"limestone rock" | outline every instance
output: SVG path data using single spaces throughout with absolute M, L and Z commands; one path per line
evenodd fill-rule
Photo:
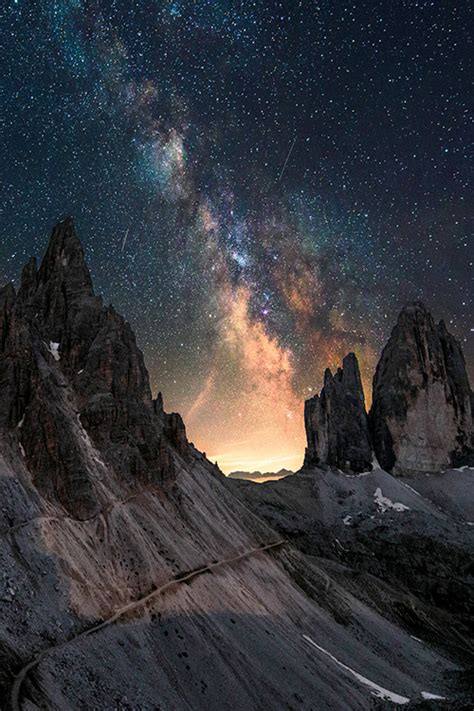
M 165 413 L 164 408 L 162 393 L 159 392 L 153 404 L 156 413 L 162 423 L 164 434 L 167 440 L 176 450 L 180 455 L 186 458 L 189 452 L 189 446 L 186 434 L 185 426 L 182 417 L 177 413 Z
M 447 330 L 443 321 L 437 325 L 422 303 L 414 302 L 403 309 L 378 364 L 373 385 L 373 403 L 370 414 L 371 429 L 376 456 L 381 466 L 388 471 L 398 474 L 439 471 L 459 463 L 472 452 L 473 423 L 471 405 L 471 391 L 460 344 Z
M 171 445 L 183 453 L 188 445 L 182 420 L 176 415 L 170 420 L 158 417 L 153 402 L 144 360 L 129 324 L 111 307 L 104 307 L 100 298 L 95 295 L 81 244 L 75 234 L 73 222 L 68 218 L 54 228 L 48 249 L 38 270 L 34 258 L 24 268 L 18 295 L 10 284 L 0 291 L 0 426 L 4 437 L 13 437 L 31 475 L 32 483 L 42 495 L 63 505 L 71 515 L 82 519 L 93 516 L 102 508 L 100 482 L 103 470 L 114 471 L 117 486 L 133 487 L 135 482 L 159 483 L 173 477 L 174 466 Z
M 364 397 L 357 359 L 353 353 L 349 353 L 344 359 L 342 369 L 339 368 L 334 376 L 328 368 L 325 372 L 323 388 L 320 395 L 316 395 L 305 402 L 305 425 L 308 444 L 305 455 L 305 466 L 315 466 L 319 464 L 326 464 L 346 471 L 359 472 L 371 469 L 372 455 Z

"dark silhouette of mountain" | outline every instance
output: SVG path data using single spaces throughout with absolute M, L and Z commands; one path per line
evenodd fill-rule
M 349 353 L 344 359 L 342 368 L 338 369 L 334 376 L 328 368 L 324 375 L 324 386 L 320 395 L 316 395 L 305 402 L 305 422 L 308 444 L 305 455 L 305 466 L 324 464 L 351 471 L 360 472 L 371 468 L 373 458 L 364 396 L 357 358 L 353 353 Z
M 233 479 L 254 480 L 276 478 L 282 478 L 286 476 L 293 475 L 294 472 L 286 469 L 282 469 L 277 472 L 269 472 L 263 473 L 259 471 L 252 472 L 244 471 L 238 471 L 232 472 L 227 476 Z

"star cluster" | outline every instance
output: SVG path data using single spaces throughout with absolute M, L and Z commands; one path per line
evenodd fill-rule
M 73 214 L 98 291 L 130 320 L 145 355 L 154 390 L 163 390 L 166 408 L 183 413 L 191 439 L 224 469 L 276 469 L 300 465 L 304 447 L 303 400 L 319 388 L 325 366 L 335 368 L 350 349 L 358 353 L 368 399 L 373 368 L 400 308 L 409 300 L 421 298 L 463 343 L 470 368 L 473 362 L 471 155 L 470 104 L 470 15 L 467 3 L 363 1 L 345 2 L 234 0 L 6 0 L 0 9 L 1 46 L 0 281 L 13 280 L 30 254 L 42 253 L 50 227 L 65 214 Z

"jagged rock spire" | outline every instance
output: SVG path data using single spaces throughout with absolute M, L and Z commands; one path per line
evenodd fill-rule
M 46 253 L 42 261 L 38 274 L 38 285 L 52 285 L 59 281 L 64 285 L 68 297 L 72 298 L 84 295 L 93 296 L 93 288 L 90 273 L 86 263 L 82 245 L 76 234 L 72 217 L 68 217 L 54 227 Z
M 460 344 L 447 330 L 444 322 L 436 324 L 422 302 L 414 302 L 404 308 L 378 363 L 373 384 L 373 402 L 370 414 L 371 429 L 376 455 L 382 467 L 394 473 L 428 472 L 441 470 L 459 462 L 471 452 L 473 428 L 471 405 L 471 391 Z
M 113 477 L 112 488 L 132 487 L 138 483 L 161 483 L 173 476 L 175 450 L 184 456 L 188 447 L 183 423 L 179 415 L 159 414 L 151 396 L 148 373 L 131 327 L 111 306 L 104 307 L 100 298 L 95 296 L 82 245 L 76 235 L 72 220 L 68 218 L 54 228 L 46 253 L 38 271 L 34 258 L 24 267 L 18 297 L 11 284 L 0 291 L 0 434 L 13 440 L 29 471 L 33 484 L 42 496 L 62 505 L 74 516 L 85 518 L 95 515 L 101 507 L 101 487 L 97 484 L 105 474 Z
M 336 467 L 347 471 L 360 472 L 371 468 L 372 456 L 363 390 L 357 358 L 354 353 L 350 353 L 343 359 L 343 367 L 338 369 L 334 377 L 329 369 L 325 371 L 323 388 L 320 395 L 316 395 L 305 402 L 305 425 L 308 445 L 305 456 L 305 466 L 324 464 Z

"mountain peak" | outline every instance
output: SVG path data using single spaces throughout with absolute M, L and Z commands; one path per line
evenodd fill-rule
M 305 402 L 305 425 L 308 444 L 305 455 L 305 465 L 325 464 L 357 472 L 370 469 L 372 458 L 364 396 L 357 359 L 354 353 L 350 353 L 343 359 L 343 367 L 338 369 L 334 377 L 327 368 L 324 375 L 324 384 L 320 394 L 313 397 Z
M 76 234 L 72 217 L 68 217 L 55 225 L 52 233 L 49 244 L 38 273 L 38 286 L 44 285 L 49 282 L 56 286 L 62 284 L 67 297 L 73 297 L 81 295 L 94 296 L 93 288 L 90 273 L 86 263 L 83 247 Z
M 139 483 L 161 484 L 174 476 L 174 452 L 187 456 L 188 448 L 184 425 L 180 417 L 157 412 L 153 405 L 146 366 L 131 327 L 112 307 L 104 307 L 100 298 L 95 296 L 82 246 L 70 217 L 55 226 L 45 255 L 38 270 L 33 257 L 24 268 L 18 299 L 10 286 L 0 291 L 0 425 L 13 440 L 38 492 L 52 502 L 59 503 L 73 516 L 83 518 L 95 515 L 107 502 L 104 492 L 104 470 L 111 489 L 131 489 Z
M 440 471 L 462 459 L 472 448 L 472 434 L 471 393 L 461 346 L 447 330 L 444 323 L 436 324 L 431 314 L 420 301 L 408 305 L 402 310 L 388 342 L 383 350 L 374 378 L 372 411 L 370 416 L 375 453 L 382 467 L 396 473 Z

